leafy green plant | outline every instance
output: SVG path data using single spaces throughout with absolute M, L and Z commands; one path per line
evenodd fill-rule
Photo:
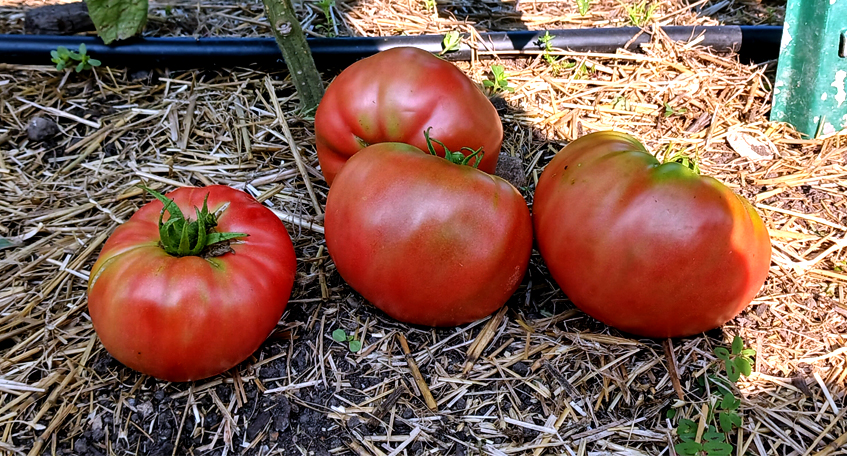
M 642 0 L 641 2 L 632 4 L 625 4 L 630 23 L 635 26 L 640 27 L 647 24 L 652 18 L 653 13 L 659 5 L 656 3 L 647 4 L 647 0 Z
M 514 92 L 514 88 L 509 86 L 508 79 L 505 73 L 504 67 L 501 65 L 493 65 L 491 69 L 493 80 L 487 79 L 483 81 L 483 85 L 491 89 L 495 92 L 499 90 Z
M 731 390 L 732 385 L 743 375 L 750 376 L 752 368 L 752 358 L 755 354 L 755 350 L 743 348 L 743 340 L 737 336 L 733 339 L 731 350 L 721 347 L 715 349 L 715 355 L 723 362 L 728 382 L 713 374 L 705 374 L 697 379 L 701 386 L 715 385 L 719 397 L 708 397 L 709 403 L 705 427 L 700 441 L 697 441 L 698 424 L 692 420 L 683 417 L 678 420 L 676 432 L 681 442 L 674 445 L 674 449 L 679 455 L 700 456 L 729 456 L 735 451 L 728 434 L 742 426 L 742 418 L 738 411 L 740 401 Z M 669 409 L 666 416 L 672 420 L 676 415 L 676 409 Z M 705 389 L 711 392 L 710 388 Z
M 581 16 L 586 16 L 589 10 L 591 1 L 589 0 L 576 0 L 578 10 Z
M 687 108 L 676 108 L 672 107 L 669 103 L 665 102 L 664 105 L 664 117 L 670 117 L 670 116 L 683 114 L 687 112 Z
M 751 375 L 753 362 L 752 358 L 756 353 L 754 349 L 743 349 L 743 341 L 739 336 L 735 336 L 731 348 L 731 352 L 722 346 L 715 349 L 715 355 L 724 362 L 726 369 L 727 377 L 732 383 L 737 382 L 741 374 L 747 376 Z
M 430 11 L 435 11 L 436 5 L 436 1 L 434 0 L 424 0 L 424 4 L 425 10 Z
M 438 55 L 442 55 L 448 52 L 453 52 L 459 50 L 462 40 L 461 36 L 459 32 L 454 30 L 452 30 L 446 33 L 442 41 L 442 52 Z
M 362 347 L 362 342 L 356 339 L 355 339 L 354 335 L 347 335 L 345 331 L 339 328 L 332 332 L 332 337 L 336 342 L 343 343 L 347 343 L 349 350 L 353 353 L 360 351 Z
M 539 38 L 538 43 L 544 47 L 542 57 L 546 60 L 551 67 L 553 75 L 559 75 L 563 70 L 574 67 L 576 63 L 572 61 L 563 60 L 558 57 L 551 54 L 553 51 L 552 41 L 555 36 L 549 34 L 549 31 L 545 31 L 545 35 Z
M 75 67 L 76 73 L 102 65 L 99 60 L 91 58 L 87 53 L 85 44 L 81 43 L 77 51 L 69 51 L 65 46 L 60 46 L 55 50 L 51 51 L 51 61 L 56 64 L 56 69 L 60 71 L 70 67 Z M 79 62 L 74 65 L 74 61 Z
M 331 8 L 335 6 L 335 0 L 320 0 L 317 4 L 318 8 L 319 6 L 325 18 L 327 23 L 326 25 L 322 24 L 317 27 L 321 28 L 328 37 L 334 37 L 335 22 L 331 12 Z
M 543 57 L 550 65 L 554 65 L 558 58 L 550 54 L 553 50 L 552 45 L 552 41 L 555 35 L 550 35 L 549 31 L 545 31 L 545 35 L 539 38 L 539 44 L 544 45 L 544 52 Z

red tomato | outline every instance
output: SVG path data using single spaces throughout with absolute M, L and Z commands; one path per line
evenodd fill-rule
M 526 271 L 532 246 L 532 225 L 526 202 L 517 190 L 503 179 L 423 152 L 413 146 L 397 143 L 382 143 L 365 148 L 350 159 L 337 177 L 328 194 L 325 218 L 325 234 L 327 247 L 341 277 L 366 299 L 395 319 L 407 323 L 431 326 L 454 326 L 483 318 L 500 308 L 517 289 Z
M 533 215 L 538 248 L 556 282 L 577 307 L 606 324 L 637 335 L 662 338 L 692 335 L 721 326 L 742 311 L 758 293 L 768 274 L 771 251 L 768 231 L 753 207 L 714 178 L 701 176 L 678 163 L 660 163 L 633 137 L 617 132 L 598 132 L 581 137 L 561 150 L 543 171 L 534 196 Z
M 273 213 L 244 192 L 220 185 L 201 188 L 181 188 L 167 195 L 187 215 L 194 217 L 196 208 L 202 207 L 207 194 L 209 211 L 221 211 L 217 218 L 217 232 L 246 233 L 248 237 L 240 237 L 227 248 L 223 246 L 206 253 L 214 256 L 174 256 L 166 252 L 160 244 L 159 218 L 164 205 L 158 199 L 145 205 L 111 235 L 91 271 L 88 292 L 88 305 L 94 328 L 108 352 L 126 366 L 157 378 L 170 381 L 187 381 L 201 379 L 223 372 L 248 358 L 261 344 L 275 327 L 283 313 L 291 293 L 296 267 L 295 253 L 287 229 Z M 165 220 L 174 218 L 172 212 Z
M 350 65 L 329 85 L 315 114 L 316 149 L 320 165 L 327 183 L 331 185 L 338 171 L 350 157 L 368 145 L 385 142 L 399 142 L 413 145 L 427 151 L 427 145 L 423 132 L 431 127 L 430 136 L 443 142 L 449 149 L 454 151 L 467 147 L 475 150 L 482 147 L 485 153 L 479 169 L 493 174 L 497 163 L 503 135 L 502 125 L 497 111 L 480 89 L 456 66 L 420 49 L 404 47 L 384 51 Z M 443 149 L 435 144 L 436 151 L 443 157 Z

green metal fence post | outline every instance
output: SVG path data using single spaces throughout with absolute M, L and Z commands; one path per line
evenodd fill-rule
M 790 123 L 800 132 L 812 137 L 837 131 L 847 127 L 847 93 L 844 88 L 847 77 L 847 0 L 788 0 L 774 90 L 771 120 Z

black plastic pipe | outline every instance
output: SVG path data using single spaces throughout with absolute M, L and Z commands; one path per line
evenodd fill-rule
M 74 50 L 83 42 L 89 54 L 110 66 L 139 68 L 164 67 L 174 69 L 183 68 L 250 66 L 278 66 L 281 62 L 281 55 L 273 38 L 193 38 L 187 37 L 137 38 L 105 46 L 98 37 L 0 34 L 0 63 L 21 64 L 50 64 L 50 51 L 61 45 Z M 717 52 L 736 51 L 745 60 L 760 62 L 778 57 L 782 26 L 669 26 L 662 29 L 672 40 L 686 42 L 703 35 L 700 46 L 710 47 Z M 412 46 L 434 53 L 441 52 L 442 35 L 420 35 L 414 36 L 311 38 L 307 40 L 317 64 L 327 66 L 346 65 L 354 61 L 393 47 Z M 649 32 L 633 27 L 619 28 L 602 28 L 550 30 L 553 47 L 578 52 L 613 53 L 618 49 L 638 50 L 639 45 L 650 42 Z M 480 33 L 485 45 L 476 44 L 482 58 L 487 51 L 496 51 L 501 57 L 540 52 L 543 48 L 538 42 L 544 31 L 513 31 Z M 457 51 L 446 54 L 445 58 L 453 60 L 469 60 L 473 52 L 466 43 Z

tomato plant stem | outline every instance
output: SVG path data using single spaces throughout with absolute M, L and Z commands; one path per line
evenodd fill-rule
M 317 107 L 323 95 L 324 91 L 322 80 L 318 72 L 304 33 L 296 16 L 290 0 L 263 0 L 267 17 L 272 25 L 272 29 L 278 46 L 282 54 L 301 101 L 301 106 L 304 112 L 313 112 Z

